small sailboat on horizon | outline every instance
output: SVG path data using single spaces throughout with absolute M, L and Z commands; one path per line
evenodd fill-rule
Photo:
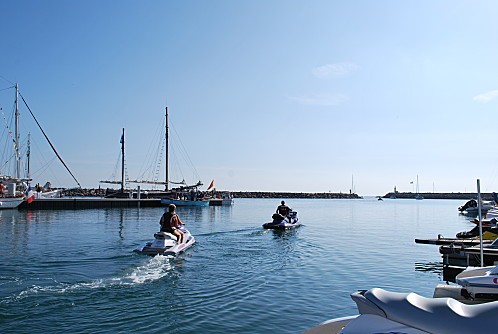
M 424 198 L 419 192 L 419 185 L 418 174 L 417 176 L 416 191 L 415 199 L 418 200 L 423 200 Z

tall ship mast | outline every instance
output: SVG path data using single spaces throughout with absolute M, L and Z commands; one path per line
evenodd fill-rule
M 169 190 L 169 140 L 169 136 L 168 115 L 168 108 L 166 105 L 165 110 L 165 147 L 166 145 L 165 152 L 165 191 L 168 192 Z

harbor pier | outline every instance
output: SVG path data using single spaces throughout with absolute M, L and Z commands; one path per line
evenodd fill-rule
M 140 199 L 118 198 L 83 197 L 81 198 L 60 198 L 38 199 L 35 200 L 30 203 L 24 202 L 19 205 L 18 210 L 66 210 L 87 209 L 110 208 L 128 208 L 161 207 L 162 205 L 160 199 Z

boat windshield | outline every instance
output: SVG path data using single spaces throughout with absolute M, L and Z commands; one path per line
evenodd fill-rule
M 489 275 L 498 275 L 498 266 L 495 266 L 489 273 Z

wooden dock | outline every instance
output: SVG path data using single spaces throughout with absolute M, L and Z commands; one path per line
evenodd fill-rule
M 161 207 L 162 206 L 160 199 L 140 199 L 118 198 L 85 197 L 80 198 L 77 197 L 73 198 L 60 198 L 36 199 L 30 203 L 24 202 L 17 208 L 20 210 L 67 210 L 88 209 L 111 208 L 130 208 Z
M 436 239 L 415 239 L 415 242 L 421 244 L 443 245 L 472 246 L 479 245 L 480 243 L 480 239 L 478 238 L 445 238 L 439 237 Z

